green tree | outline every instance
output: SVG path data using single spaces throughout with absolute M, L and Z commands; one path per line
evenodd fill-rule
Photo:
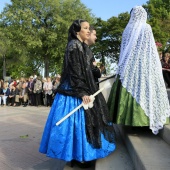
M 19 70 L 26 67 L 31 68 L 30 65 L 35 67 L 31 70 L 34 72 L 38 72 L 41 67 L 45 67 L 45 76 L 49 76 L 49 72 L 53 72 L 60 71 L 65 48 L 67 41 L 68 28 L 75 19 L 82 18 L 88 20 L 89 22 L 93 22 L 93 16 L 90 12 L 90 10 L 85 7 L 86 6 L 79 1 L 81 0 L 26 0 L 22 1 L 18 0 L 11 0 L 12 4 L 7 5 L 1 15 L 1 21 L 0 19 L 1 28 L 4 28 L 8 37 L 12 43 L 11 57 L 15 62 L 10 61 L 15 64 Z M 22 66 L 18 67 L 21 63 L 22 60 Z
M 169 45 L 170 41 L 170 5 L 170 1 L 168 0 L 149 0 L 146 5 L 143 6 L 146 10 L 148 14 L 148 22 L 151 26 L 153 31 L 154 37 L 156 42 L 160 42 L 163 45 L 162 48 L 163 51 L 168 49 L 167 46 L 167 42 Z
M 98 19 L 96 24 L 97 30 L 97 38 L 98 36 L 97 42 L 94 48 L 94 53 L 96 58 L 100 59 L 100 61 L 104 64 L 106 64 L 105 58 L 107 57 L 108 58 L 113 62 L 117 61 L 119 56 L 120 48 L 122 33 L 129 19 L 129 15 L 126 11 L 126 13 L 122 13 L 117 17 L 111 17 L 108 21 L 104 21 L 99 18 Z
M 8 39 L 3 32 L 1 28 L 0 30 L 0 38 L 1 36 L 0 43 L 0 65 L 3 67 L 0 67 L 0 73 L 1 71 L 2 75 L 0 75 L 1 78 L 5 78 L 7 74 L 6 63 L 7 58 L 6 57 L 8 53 L 8 49 L 10 48 L 10 43 Z
M 112 17 L 106 21 L 102 21 L 100 17 L 99 19 L 98 17 L 96 25 L 97 29 L 97 38 L 98 36 L 97 42 L 93 48 L 94 53 L 96 58 L 100 59 L 100 61 L 104 64 L 106 64 L 105 57 L 112 59 L 108 61 L 114 62 L 118 61 L 120 50 L 121 40 L 123 31 L 125 28 L 129 20 L 130 16 L 128 12 L 126 12 L 118 15 L 118 17 Z M 156 42 L 160 42 L 163 45 L 161 50 L 166 51 L 170 51 L 170 1 L 168 0 L 149 0 L 143 7 L 145 8 L 148 14 L 148 18 L 147 22 L 151 25 L 153 31 L 154 37 Z

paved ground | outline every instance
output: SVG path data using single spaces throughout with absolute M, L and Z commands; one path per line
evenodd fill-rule
M 0 170 L 64 170 L 80 170 L 80 168 L 76 166 L 73 168 L 70 167 L 69 164 L 63 161 L 49 158 L 45 155 L 38 152 L 39 145 L 44 127 L 50 108 L 42 106 L 43 107 L 30 107 L 32 106 L 25 107 L 19 106 L 21 107 L 13 107 L 9 106 L 3 107 L 0 106 Z M 123 167 L 119 170 L 133 170 L 133 166 L 126 149 L 122 142 L 118 138 L 117 148 L 116 152 L 115 152 L 107 158 L 98 161 L 96 167 L 98 169 L 107 170 L 113 170 L 113 167 L 117 168 L 116 164 L 118 164 L 118 168 Z M 92 167 L 85 170 L 95 170 L 95 165 Z M 109 159 L 109 167 L 107 168 L 108 164 L 107 159 Z M 118 133 L 116 137 L 119 137 Z
M 47 158 L 45 155 L 38 152 L 39 144 L 46 119 L 49 112 L 50 108 L 44 107 L 15 107 L 7 106 L 5 107 L 0 107 L 0 170 L 63 170 L 65 162 L 59 160 Z

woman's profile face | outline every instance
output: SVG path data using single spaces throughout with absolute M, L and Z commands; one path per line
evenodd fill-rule
M 90 35 L 90 31 L 89 28 L 90 26 L 88 22 L 82 22 L 81 25 L 81 29 L 77 34 L 77 38 L 81 41 L 83 42 L 88 39 Z

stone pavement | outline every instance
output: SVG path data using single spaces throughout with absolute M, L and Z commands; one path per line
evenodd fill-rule
M 75 165 L 72 169 L 69 164 L 63 161 L 46 157 L 46 155 L 42 154 L 38 151 L 41 138 L 44 127 L 50 108 L 42 106 L 43 107 L 26 106 L 28 107 L 15 107 L 8 106 L 4 107 L 0 107 L 0 170 L 64 170 L 80 170 L 80 168 Z M 112 169 L 119 170 L 133 170 L 132 160 L 131 160 L 127 151 L 124 145 L 120 140 L 119 136 L 117 133 L 118 140 L 117 141 L 117 150 L 106 159 L 97 160 L 96 165 L 90 168 L 85 169 L 87 170 L 114 170 Z M 109 163 L 105 160 L 109 159 L 110 161 Z
M 3 107 L 0 106 L 0 170 L 63 170 L 66 162 L 49 158 L 45 155 L 38 152 L 41 137 L 46 120 L 48 114 L 50 109 L 49 107 L 30 107 L 32 106 L 25 107 L 19 106 L 21 107 L 13 107 L 9 106 Z

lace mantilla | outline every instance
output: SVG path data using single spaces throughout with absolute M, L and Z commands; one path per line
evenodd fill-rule
M 131 24 L 142 23 L 146 23 L 147 18 L 147 14 L 145 10 L 142 6 L 138 6 L 134 7 L 131 13 L 131 17 L 129 23 L 128 22 L 129 26 Z
M 165 124 L 166 120 L 170 115 L 170 109 L 169 102 L 162 74 L 162 69 L 154 39 L 151 27 L 146 22 L 146 11 L 141 7 L 135 7 L 132 12 L 130 22 L 127 26 L 123 34 L 122 40 L 120 57 L 119 62 L 118 74 L 120 75 L 120 79 L 124 88 L 126 88 L 136 100 L 149 118 L 150 122 L 150 128 L 154 134 L 158 133 L 159 129 L 162 129 L 164 124 Z M 140 21 L 136 22 L 139 18 Z

